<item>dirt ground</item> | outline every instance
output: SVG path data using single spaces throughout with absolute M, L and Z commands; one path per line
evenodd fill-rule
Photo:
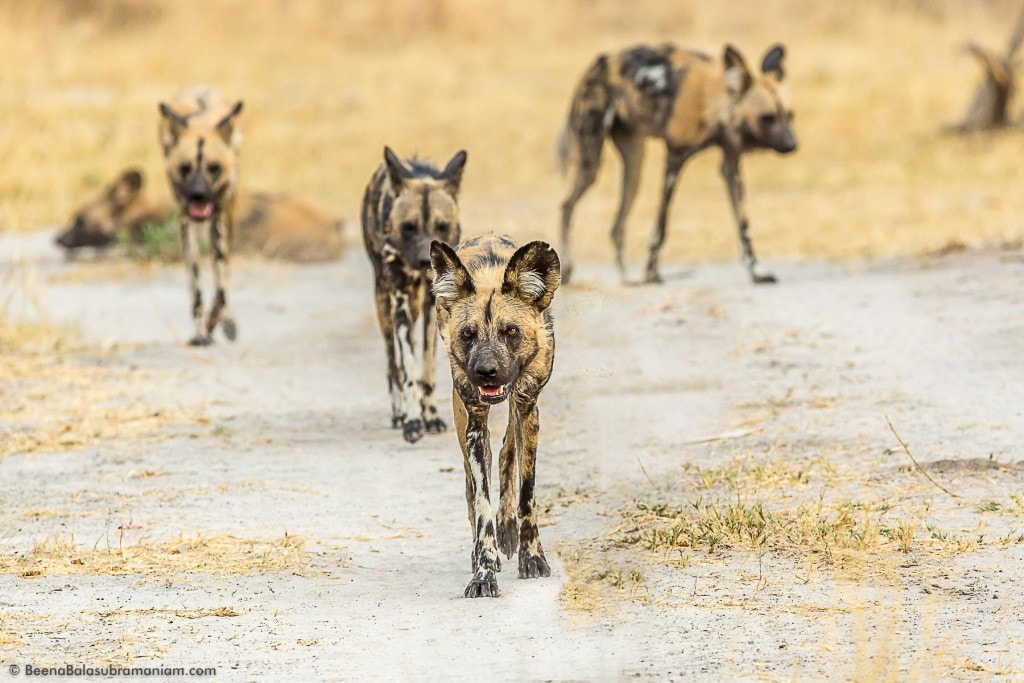
M 301 267 L 260 262 L 239 263 L 233 285 L 240 340 L 197 351 L 183 345 L 190 326 L 182 267 L 64 262 L 41 234 L 0 238 L 7 316 L 43 319 L 73 330 L 60 362 L 91 377 L 95 405 L 74 405 L 58 382 L 26 379 L 3 390 L 7 440 L 45 427 L 32 416 L 49 405 L 69 411 L 69 422 L 105 417 L 119 428 L 48 440 L 0 459 L 0 651 L 5 664 L 103 663 L 217 667 L 217 679 L 617 680 L 632 677 L 715 680 L 1024 678 L 1024 455 L 1023 264 L 1015 251 L 983 250 L 878 262 L 770 261 L 782 284 L 755 289 L 738 263 L 667 267 L 663 287 L 622 287 L 605 264 L 585 263 L 555 301 L 558 352 L 554 378 L 542 397 L 537 496 L 544 512 L 541 535 L 554 569 L 551 579 L 521 582 L 506 568 L 498 600 L 463 600 L 470 552 L 460 459 L 453 432 L 408 445 L 389 426 L 383 355 L 372 313 L 369 268 L 357 249 L 342 263 Z M 886 530 L 862 548 L 822 555 L 785 544 L 658 549 L 628 540 L 644 524 L 634 511 L 658 503 L 686 506 L 696 500 L 758 500 L 778 511 L 801 499 L 832 506 L 853 500 Z M 936 485 L 917 471 L 886 425 L 887 415 Z M 908 528 L 905 553 L 891 541 L 898 522 Z

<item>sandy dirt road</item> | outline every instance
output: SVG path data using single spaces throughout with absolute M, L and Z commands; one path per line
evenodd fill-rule
M 1008 496 L 1024 492 L 1024 356 L 1024 266 L 1009 252 L 987 251 L 873 264 L 773 262 L 781 285 L 754 289 L 737 263 L 666 269 L 677 274 L 662 287 L 622 287 L 607 267 L 583 263 L 577 283 L 559 292 L 555 303 L 558 352 L 554 377 L 542 398 L 538 499 L 546 511 L 541 536 L 555 572 L 549 580 L 519 581 L 508 569 L 499 576 L 501 599 L 468 601 L 460 596 L 469 576 L 469 545 L 460 456 L 453 432 L 408 445 L 389 427 L 383 355 L 371 304 L 369 267 L 356 249 L 339 264 L 300 267 L 253 262 L 238 265 L 233 284 L 240 341 L 197 351 L 183 345 L 188 331 L 184 274 L 178 266 L 100 277 L 103 265 L 65 263 L 37 237 L 4 239 L 1 267 L 35 283 L 27 297 L 13 285 L 7 308 L 72 326 L 81 340 L 80 361 L 126 374 L 115 404 L 146 406 L 173 417 L 142 438 L 106 439 L 60 452 L 13 454 L 0 461 L 0 552 L 23 556 L 47 537 L 71 537 L 80 547 L 106 549 L 193 535 L 305 539 L 303 569 L 241 575 L 218 573 L 105 575 L 88 572 L 0 575 L 0 632 L 11 636 L 0 648 L 5 663 L 119 663 L 217 667 L 219 679 L 616 680 L 629 677 L 726 679 L 859 678 L 872 672 L 922 678 L 985 675 L 982 671 L 1024 676 L 1024 544 L 1006 542 L 936 560 L 897 564 L 888 577 L 853 580 L 825 572 L 804 580 L 792 557 L 695 553 L 688 564 L 619 548 L 610 555 L 604 539 L 623 522 L 619 510 L 636 498 L 685 502 L 694 491 L 685 472 L 722 465 L 740 454 L 797 461 L 823 457 L 845 474 L 850 496 L 888 496 L 891 481 L 906 482 L 906 505 L 925 503 L 937 525 L 995 536 L 1024 528 L 1024 510 L 1013 510 Z M 570 610 L 559 596 L 570 572 L 563 557 L 580 550 L 642 568 L 642 597 L 613 590 L 597 611 Z M 925 465 L 961 497 L 952 500 L 909 469 L 884 421 L 887 413 Z M 1001 501 L 1001 513 L 977 512 L 988 499 Z M 505 412 L 497 410 L 491 428 L 500 435 Z M 450 396 L 450 381 L 442 371 L 441 396 Z M 957 467 L 987 460 L 1001 467 Z

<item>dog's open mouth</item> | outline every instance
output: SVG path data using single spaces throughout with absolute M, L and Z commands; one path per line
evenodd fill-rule
M 498 403 L 504 400 L 507 396 L 507 385 L 485 386 L 478 386 L 478 390 L 481 400 L 487 403 Z
M 196 220 L 204 220 L 210 218 L 214 211 L 214 203 L 211 201 L 189 201 L 186 206 L 186 210 L 189 217 Z

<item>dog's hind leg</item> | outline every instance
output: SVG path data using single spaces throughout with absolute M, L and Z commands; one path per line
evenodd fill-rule
M 578 144 L 578 155 L 574 169 L 574 180 L 572 189 L 562 205 L 560 256 L 562 283 L 570 283 L 573 267 L 570 245 L 570 231 L 572 216 L 577 203 L 597 179 L 604 139 L 603 128 L 593 134 L 579 133 Z
M 516 410 L 510 408 L 508 423 L 499 457 L 499 475 L 500 495 L 497 519 L 497 541 L 499 550 L 509 558 L 516 552 L 519 540 L 519 527 L 517 517 L 518 466 L 517 455 L 522 449 L 521 431 Z
M 438 336 L 437 323 L 437 316 L 435 308 L 435 298 L 426 284 L 423 295 L 423 346 L 424 350 L 423 361 L 422 398 L 422 410 L 426 433 L 439 433 L 445 431 L 446 425 L 439 415 L 434 394 L 435 384 L 436 350 Z
M 422 395 L 420 362 L 415 351 L 413 336 L 413 298 L 415 291 L 410 287 L 402 287 L 391 293 L 391 306 L 394 324 L 394 342 L 398 359 L 398 379 L 401 384 L 403 438 L 411 444 L 423 437 L 424 425 L 422 417 Z
M 193 346 L 205 346 L 211 344 L 211 339 L 205 330 L 203 318 L 203 304 L 199 278 L 198 244 L 195 226 L 184 215 L 180 220 L 180 232 L 183 251 L 188 276 L 191 299 L 191 307 L 194 329 L 194 335 L 188 343 Z
M 669 148 L 667 152 L 663 190 L 656 227 L 650 242 L 648 260 L 645 273 L 645 283 L 658 283 L 662 281 L 658 265 L 660 252 L 665 240 L 669 208 L 681 170 L 687 159 L 695 152 L 688 148 L 677 150 Z
M 537 578 L 550 576 L 550 570 L 539 537 L 538 517 L 535 502 L 535 470 L 539 431 L 539 412 L 536 403 L 525 405 L 514 403 L 510 408 L 518 413 L 517 420 L 520 432 L 519 463 L 519 474 L 520 482 L 518 514 L 520 521 L 519 558 L 518 556 L 519 578 Z
M 225 335 L 231 342 L 235 340 L 237 333 L 236 325 L 228 307 L 227 296 L 227 291 L 229 276 L 229 233 L 224 220 L 219 217 L 212 222 L 210 238 L 215 289 L 215 295 L 206 325 L 206 334 L 210 339 L 219 322 Z
M 644 136 L 618 122 L 612 127 L 611 138 L 622 159 L 623 167 L 621 200 L 611 233 L 616 255 L 616 261 L 621 278 L 625 281 L 626 277 L 624 250 L 624 237 L 625 223 L 635 198 L 639 184 L 644 153 Z
M 757 261 L 748 232 L 748 219 L 746 213 L 744 199 L 744 188 L 740 170 L 740 159 L 738 154 L 726 152 L 723 157 L 721 171 L 727 186 L 731 205 L 737 225 L 745 262 L 753 284 L 771 284 L 777 281 L 775 276 L 769 273 L 758 272 Z

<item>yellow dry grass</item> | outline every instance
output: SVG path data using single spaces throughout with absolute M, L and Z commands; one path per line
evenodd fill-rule
M 172 424 L 201 422 L 205 419 L 196 409 L 188 410 L 175 407 L 154 407 L 142 399 L 149 371 L 109 365 L 103 361 L 105 353 L 80 346 L 67 331 L 46 324 L 9 320 L 0 312 L 0 424 L 0 457 L 16 453 L 53 452 L 75 449 L 100 441 L 137 443 L 163 438 L 167 427 Z
M 288 535 L 272 539 L 249 539 L 226 535 L 211 536 L 198 534 L 157 542 L 142 541 L 116 547 L 88 549 L 77 545 L 73 536 L 51 536 L 24 554 L 0 553 L 0 573 L 13 574 L 23 577 L 33 577 L 49 575 L 139 575 L 145 579 L 170 579 L 192 574 L 243 575 L 277 572 L 303 573 L 309 565 L 310 554 L 304 550 L 305 539 Z
M 354 219 L 363 187 L 385 144 L 441 159 L 463 146 L 470 151 L 463 196 L 466 232 L 505 231 L 517 236 L 553 238 L 564 186 L 555 169 L 553 150 L 575 82 L 596 53 L 640 42 L 674 41 L 717 52 L 726 41 L 736 42 L 755 65 L 768 44 L 784 40 L 801 149 L 794 157 L 756 156 L 745 162 L 753 231 L 762 255 L 864 256 L 938 249 L 947 244 L 1020 240 L 1023 137 L 1018 131 L 960 139 L 938 135 L 941 125 L 960 116 L 978 79 L 977 66 L 955 48 L 968 37 L 998 48 L 1004 45 L 1018 5 L 1007 0 L 870 0 L 858 3 L 773 0 L 758 3 L 643 0 L 585 0 L 504 2 L 467 0 L 312 0 L 295 4 L 268 0 L 57 0 L 45 3 L 0 0 L 0 59 L 13 66 L 0 74 L 0 153 L 0 230 L 23 230 L 63 221 L 77 201 L 127 164 L 141 164 L 155 181 L 163 183 L 156 141 L 156 103 L 186 83 L 207 82 L 246 102 L 243 182 L 252 187 L 311 194 Z M 674 260 L 733 259 L 738 249 L 714 154 L 693 161 L 677 196 L 667 256 Z M 617 163 L 607 160 L 601 180 L 579 209 L 577 224 L 582 257 L 609 259 L 606 233 L 616 201 Z M 655 213 L 661 152 L 652 147 L 630 233 L 634 259 L 642 248 Z
M 1023 544 L 1024 533 L 1011 525 L 999 525 L 1000 532 L 985 531 L 983 516 L 978 518 L 976 529 L 946 528 L 957 509 L 943 505 L 940 492 L 911 469 L 902 468 L 899 475 L 865 489 L 861 470 L 841 470 L 821 456 L 807 461 L 789 457 L 764 460 L 738 456 L 722 467 L 688 470 L 689 485 L 693 493 L 685 504 L 637 500 L 624 512 L 625 520 L 612 537 L 625 544 L 640 547 L 684 564 L 696 553 L 745 552 L 770 553 L 791 559 L 809 569 L 837 572 L 845 578 L 857 578 L 866 573 L 887 573 L 902 555 L 914 553 L 915 560 L 939 559 L 988 547 Z M 980 500 L 974 509 L 976 514 L 1004 511 L 1002 502 Z

